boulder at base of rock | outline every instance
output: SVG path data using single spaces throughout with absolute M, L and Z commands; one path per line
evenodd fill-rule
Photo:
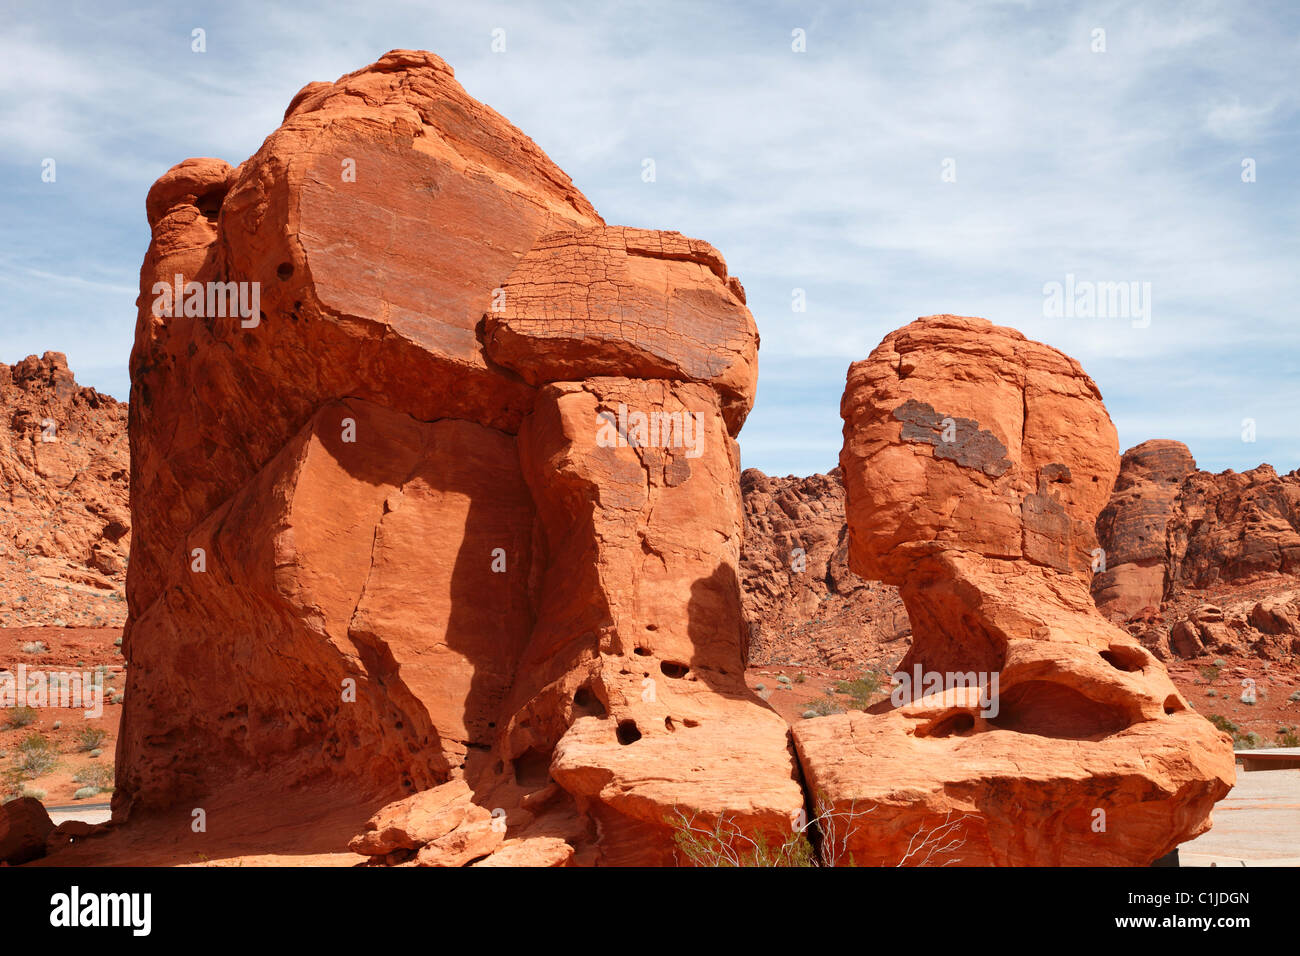
M 44 856 L 47 848 L 47 840 L 54 828 L 52 820 L 40 801 L 32 797 L 20 797 L 0 804 L 0 862 L 12 865 L 19 865 Z

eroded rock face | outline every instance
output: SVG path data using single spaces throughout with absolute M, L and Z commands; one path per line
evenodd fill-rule
M 3 431 L 0 435 L 0 626 L 55 625 L 118 625 L 125 617 L 120 600 L 129 554 L 127 407 L 110 397 L 77 384 L 62 352 L 47 352 L 40 357 L 32 355 L 11 366 L 0 364 L 0 409 Z
M 1092 591 L 1099 608 L 1110 620 L 1127 623 L 1157 655 L 1182 657 L 1238 653 L 1284 661 L 1298 645 L 1286 624 L 1287 612 L 1273 613 L 1259 599 L 1269 593 L 1268 607 L 1282 608 L 1300 583 L 1300 473 L 1280 475 L 1267 464 L 1248 471 L 1213 474 L 1199 470 L 1186 447 L 1177 441 L 1148 441 L 1124 453 L 1114 496 L 1098 518 L 1097 532 L 1107 566 L 1093 581 Z
M 1280 476 L 1266 463 L 1244 473 L 1227 472 L 1214 474 L 1198 471 L 1188 477 L 1181 492 L 1179 506 L 1168 528 L 1174 565 L 1172 577 L 1176 582 L 1198 589 L 1218 583 L 1257 580 L 1268 575 L 1300 576 L 1300 471 Z
M 741 566 L 742 601 L 749 632 L 749 665 L 789 662 L 859 668 L 886 656 L 895 661 L 904 652 L 911 625 L 895 587 L 861 578 L 849 570 L 843 482 L 839 468 L 805 478 L 769 476 L 752 467 L 741 474 L 745 521 Z
M 1113 497 L 1098 517 L 1097 529 L 1100 545 L 1105 551 L 1105 570 L 1099 570 L 1092 583 L 1093 596 L 1103 613 L 1129 617 L 1148 607 L 1159 607 L 1164 597 L 1170 563 L 1167 530 L 1185 479 L 1195 471 L 1195 461 L 1184 444 L 1167 440 L 1149 440 L 1129 450 L 1123 455 Z
M 359 853 L 386 862 L 461 866 L 498 852 L 544 864 L 672 862 L 672 814 L 727 814 L 750 831 L 784 836 L 803 801 L 783 721 L 746 689 L 738 569 L 742 521 L 735 435 L 753 401 L 758 337 L 741 288 L 711 245 L 673 233 L 607 227 L 570 181 L 524 134 L 465 93 L 433 54 L 396 50 L 360 72 L 303 89 L 259 152 L 236 169 L 216 159 L 186 160 L 157 181 L 146 204 L 154 236 L 142 270 L 131 407 L 135 548 L 125 649 L 130 665 L 119 752 L 115 816 L 167 807 L 233 784 L 264 797 L 325 782 L 360 801 L 407 796 L 353 842 Z M 155 306 L 179 282 L 249 284 L 238 315 Z
M 883 714 L 851 713 L 802 722 L 793 730 L 809 789 L 838 813 L 861 815 L 843 851 L 859 864 L 1146 865 L 1209 826 L 1209 809 L 1229 790 L 1234 776 L 1230 741 L 1189 708 L 1153 655 L 1097 612 L 1089 594 L 1096 516 L 1107 500 L 1118 466 L 1115 432 L 1094 384 L 1072 358 L 983 319 L 932 315 L 890 334 L 867 360 L 851 366 L 842 407 L 850 566 L 861 575 L 899 586 L 913 623 L 914 643 L 899 669 L 920 683 L 898 694 L 903 704 Z

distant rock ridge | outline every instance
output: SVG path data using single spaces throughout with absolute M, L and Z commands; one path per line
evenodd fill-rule
M 1139 444 L 1124 454 L 1114 496 L 1098 520 L 1099 539 L 1106 553 L 1106 568 L 1095 577 L 1093 588 L 1100 609 L 1126 618 L 1154 606 L 1188 588 L 1203 589 L 1221 583 L 1243 582 L 1269 575 L 1300 575 L 1300 470 L 1281 476 L 1267 463 L 1240 474 L 1230 470 L 1217 474 L 1200 471 L 1184 443 L 1156 439 Z
M 121 593 L 126 573 L 130 539 L 128 442 L 126 432 L 127 406 L 91 388 L 78 386 L 63 353 L 48 351 L 41 356 L 32 355 L 11 366 L 0 363 L 0 561 L 0 626 L 51 625 L 121 625 L 126 615 Z
M 1124 453 L 1114 494 L 1097 521 L 1098 536 L 1106 567 L 1095 575 L 1091 589 L 1100 610 L 1112 619 L 1126 623 L 1161 658 L 1242 653 L 1278 661 L 1300 653 L 1300 470 L 1280 475 L 1267 463 L 1240 474 L 1230 470 L 1215 474 L 1199 470 L 1185 445 L 1176 441 L 1153 439 Z
M 1200 471 L 1184 443 L 1157 438 L 1137 445 L 1122 456 L 1114 490 L 1098 518 L 1096 529 L 1105 564 L 1092 577 L 1091 592 L 1101 613 L 1136 633 L 1162 659 L 1236 653 L 1279 661 L 1300 654 L 1300 470 L 1280 475 L 1267 463 L 1241 473 Z M 752 467 L 742 475 L 746 514 L 746 537 L 741 566 L 746 618 L 751 632 L 750 661 L 867 666 L 900 658 L 911 629 L 895 587 L 863 580 L 849 571 L 840 469 L 806 478 L 769 476 Z M 796 549 L 803 549 L 802 571 L 794 571 Z
M 841 472 L 837 466 L 826 475 L 771 477 L 752 467 L 741 474 L 746 531 L 741 558 L 742 601 L 749 632 L 748 659 L 751 665 L 778 663 L 857 668 L 898 660 L 905 653 L 910 624 L 896 587 L 866 580 L 851 572 L 848 565 L 848 539 Z

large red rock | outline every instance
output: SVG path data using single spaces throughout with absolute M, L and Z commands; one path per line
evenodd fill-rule
M 0 864 L 20 865 L 45 856 L 47 839 L 54 830 L 54 825 L 48 813 L 38 799 L 24 796 L 8 800 L 0 805 Z
M 1097 532 L 1105 556 L 1104 569 L 1100 568 L 1092 583 L 1093 596 L 1102 612 L 1129 617 L 1148 607 L 1158 608 L 1163 600 L 1170 568 L 1167 530 L 1186 477 L 1195 471 L 1195 462 L 1185 445 L 1177 441 L 1153 440 L 1141 444 L 1124 453 L 1112 498 L 1098 517 Z
M 552 775 L 601 824 L 606 864 L 666 864 L 673 860 L 673 839 L 666 822 L 682 807 L 716 818 L 725 814 L 739 826 L 775 839 L 790 835 L 790 821 L 803 803 L 782 719 L 753 696 L 744 685 L 743 625 L 737 570 L 742 529 L 737 446 L 729 435 L 718 394 L 701 384 L 602 378 L 544 388 L 537 408 L 520 436 L 522 462 L 542 518 L 548 570 L 537 624 L 515 692 L 532 694 L 508 727 L 508 754 L 516 759 L 555 746 Z M 593 441 L 593 427 L 621 408 L 650 411 L 691 420 L 691 440 L 678 447 L 608 447 Z M 567 729 L 555 722 L 568 709 Z
M 1210 808 L 1233 784 L 1231 741 L 1188 707 L 1156 658 L 1097 612 L 1089 594 L 1096 516 L 1107 500 L 1119 464 L 1115 432 L 1092 380 L 1066 355 L 985 320 L 944 315 L 924 318 L 889 335 L 867 360 L 851 366 L 842 406 L 846 436 L 840 460 L 846 483 L 851 565 L 858 573 L 899 586 L 912 620 L 915 639 L 899 673 L 922 678 L 918 687 L 900 683 L 897 705 L 885 713 L 857 712 L 801 722 L 793 731 L 809 790 L 835 813 L 860 816 L 841 854 L 860 864 L 1064 865 L 1070 864 L 1145 865 L 1209 827 Z
M 304 88 L 258 153 L 235 169 L 216 159 L 187 160 L 160 178 L 146 201 L 153 239 L 142 269 L 131 405 L 133 560 L 125 653 L 129 661 L 114 817 L 194 805 L 223 787 L 254 801 L 318 785 L 359 804 L 397 798 L 352 845 L 365 856 L 391 863 L 463 865 L 502 851 L 502 862 L 661 863 L 675 859 L 671 817 L 677 810 L 737 820 L 745 831 L 785 839 L 803 799 L 784 721 L 746 689 L 738 567 L 742 526 L 736 434 L 753 400 L 758 338 L 740 286 L 711 245 L 673 233 L 607 227 L 566 176 L 521 132 L 461 90 L 447 65 L 429 53 L 394 51 L 360 72 Z M 249 283 L 246 314 L 219 316 L 199 305 L 167 314 L 165 287 L 177 277 L 200 283 Z M 428 809 L 455 790 L 456 812 Z
M 202 792 L 243 768 L 262 767 L 288 784 L 316 776 L 356 776 L 361 787 L 384 780 L 428 787 L 465 763 L 472 745 L 487 738 L 530 628 L 529 545 L 533 508 L 520 474 L 512 437 L 477 424 L 449 419 L 428 423 L 353 398 L 328 404 L 238 493 L 192 530 L 170 561 L 171 571 L 161 597 L 131 623 L 130 687 L 119 745 L 119 791 L 158 806 Z M 493 550 L 504 548 L 515 563 L 510 574 L 493 573 Z M 345 441 L 349 421 L 357 440 Z M 168 706 L 178 695 L 188 706 Z M 149 742 L 172 740 L 164 749 Z
M 601 225 L 601 220 L 565 175 L 523 134 L 463 91 L 442 59 L 426 52 L 396 51 L 333 84 L 311 84 L 295 98 L 282 125 L 252 158 L 234 170 L 218 159 L 188 160 L 159 179 L 146 204 L 154 238 L 142 269 L 138 333 L 133 357 L 134 485 L 144 500 L 168 503 L 143 509 L 136 606 L 153 598 L 147 582 L 159 580 L 158 562 L 176 537 L 250 478 L 323 402 L 342 395 L 367 399 L 426 421 L 451 416 L 514 432 L 531 402 L 531 389 L 517 377 L 490 364 L 474 331 L 497 288 L 542 233 Z M 177 274 L 188 280 L 258 283 L 257 317 L 154 316 L 155 283 L 173 283 Z M 243 421 L 237 432 L 224 423 Z

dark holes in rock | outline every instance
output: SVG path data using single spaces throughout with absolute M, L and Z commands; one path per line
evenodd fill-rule
M 1034 680 L 1019 684 L 999 695 L 999 713 L 988 721 L 996 728 L 1051 738 L 1100 740 L 1124 729 L 1131 723 L 1124 713 L 1116 708 L 1090 699 L 1080 692 L 1062 684 L 1041 680 Z
M 512 765 L 516 782 L 520 787 L 536 789 L 546 785 L 550 775 L 549 771 L 551 760 L 550 754 L 534 748 L 530 748 L 512 761 Z
M 671 716 L 665 716 L 665 728 L 671 732 L 675 732 L 676 728 Z
M 967 733 L 975 728 L 975 718 L 970 712 L 960 711 L 942 718 L 927 732 L 921 736 L 942 738 Z
M 689 671 L 689 665 L 680 662 L 670 661 L 665 661 L 660 663 L 660 669 L 663 674 L 669 678 L 678 679 L 684 678 Z
M 589 685 L 585 684 L 576 689 L 573 700 L 575 709 L 581 716 L 605 716 L 607 712 L 604 706 Z
M 687 718 L 683 720 L 684 727 L 690 728 L 699 727 L 699 722 L 695 720 Z
M 640 646 L 635 647 L 635 654 L 639 656 L 650 656 L 652 652 L 648 648 Z
M 1141 672 L 1146 664 L 1146 654 L 1138 647 L 1120 644 L 1113 644 L 1105 651 L 1100 652 L 1100 656 L 1117 669 L 1126 672 Z
M 294 272 L 294 266 L 289 262 L 282 262 L 277 268 L 276 273 L 278 278 L 282 281 L 287 280 L 293 276 Z
M 1171 695 L 1164 701 L 1164 713 L 1168 715 L 1183 711 L 1185 708 L 1182 702 L 1177 695 Z
M 634 720 L 626 719 L 619 722 L 617 726 L 616 734 L 618 741 L 621 745 L 629 745 L 641 739 L 642 735 L 637 726 Z
M 195 205 L 203 216 L 211 223 L 216 223 L 224 197 L 225 193 L 224 189 L 210 191 L 196 198 Z

